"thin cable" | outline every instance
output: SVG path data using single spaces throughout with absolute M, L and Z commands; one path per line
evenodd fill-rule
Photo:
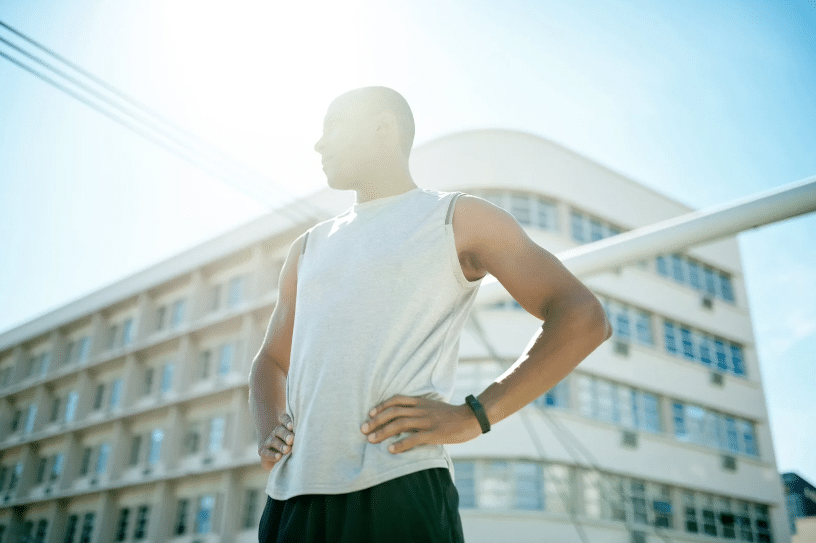
M 29 52 L 1 37 L 0 41 L 125 114 L 160 134 L 188 152 L 203 155 L 207 161 L 215 161 L 215 166 L 223 168 L 229 172 L 228 176 L 218 175 L 219 179 L 238 188 L 255 199 L 259 199 L 268 204 L 274 196 L 264 187 L 271 181 L 216 147 L 194 136 L 144 104 L 112 86 L 93 74 L 0 20 L 1 26 L 40 49 L 133 106 L 141 113 L 136 115 L 132 110 L 115 101 Z M 305 204 L 311 220 L 333 215 L 310 201 L 297 201 L 301 205 Z M 99 109 L 62 86 L 44 77 L 29 68 L 23 68 L 99 111 Z M 171 128 L 188 141 L 181 141 L 178 136 L 155 122 L 156 120 Z M 279 211 L 291 216 L 295 211 L 287 206 L 280 206 Z M 198 167 L 203 167 L 208 173 L 213 173 L 211 168 L 205 167 L 201 160 L 190 161 Z M 156 138 L 150 138 L 142 131 L 127 127 L 157 144 Z M 229 171 L 236 168 L 244 171 L 239 176 L 241 181 L 236 183 L 236 172 Z M 276 182 L 277 187 L 292 196 L 290 191 Z M 200 149 L 191 148 L 189 142 L 204 148 L 207 152 Z M 3 55 L 7 59 L 22 67 L 21 63 Z M 169 150 L 165 144 L 161 146 Z M 298 215 L 297 220 L 302 220 Z
M 546 410 L 539 410 L 556 433 L 560 434 L 563 439 L 562 444 L 570 440 L 574 443 L 576 447 L 583 451 L 583 455 L 592 470 L 602 476 L 603 473 L 598 466 L 597 462 L 586 447 L 564 426 Z M 646 524 L 653 532 L 667 543 L 671 543 L 671 540 L 664 534 L 660 532 L 656 526 Z M 612 504 L 607 493 L 606 488 L 602 488 L 602 496 L 608 504 Z M 626 501 L 628 496 L 616 488 L 612 487 L 614 492 Z M 627 518 L 624 521 L 630 531 L 634 531 L 634 526 Z M 601 477 L 602 486 L 606 486 L 605 480 Z
M 4 52 L 0 50 L 0 56 L 65 93 L 82 102 L 103 115 L 156 144 L 178 157 L 183 159 L 217 178 L 232 184 L 234 180 L 227 178 L 220 172 L 214 171 L 208 166 L 189 154 L 181 152 L 179 149 L 174 148 L 152 134 L 138 127 L 117 115 L 101 107 L 97 104 L 22 62 L 8 55 Z
M 583 463 L 570 443 L 570 441 L 583 451 L 585 459 L 592 470 L 601 475 L 602 489 L 602 497 L 607 504 L 612 504 L 607 491 L 604 487 L 606 483 L 602 477 L 603 473 L 598 466 L 596 461 L 589 451 L 584 445 L 546 409 L 537 410 L 554 429 L 557 437 L 572 459 L 579 465 Z M 478 336 L 491 358 L 498 362 L 503 361 L 489 340 L 474 311 L 470 315 Z M 666 535 L 661 533 L 656 526 L 648 525 L 652 531 L 667 543 L 672 543 Z M 624 519 L 624 523 L 630 532 L 634 531 L 634 527 L 628 519 Z M 536 444 L 535 434 L 531 430 L 529 425 L 525 425 L 531 437 Z M 625 501 L 628 497 L 618 490 L 614 489 Z
M 500 363 L 501 359 L 492 344 L 487 338 L 485 331 L 475 313 L 471 311 L 470 318 L 471 323 L 484 347 L 486 348 L 491 358 Z M 577 518 L 576 512 L 573 509 L 573 504 L 568 495 L 565 495 L 558 484 L 559 492 L 571 521 L 583 543 L 589 543 L 583 526 Z M 532 427 L 529 421 L 525 416 L 525 408 L 521 408 L 521 417 L 529 435 L 542 459 L 547 459 L 547 455 L 543 445 L 539 440 Z
M 195 144 L 202 146 L 215 153 L 235 167 L 244 168 L 246 174 L 266 180 L 262 175 L 245 166 L 242 162 L 231 155 L 193 135 L 142 102 L 132 97 L 85 69 L 13 27 L 0 20 L 0 25 L 4 28 L 48 54 L 121 99 L 127 102 L 144 114 L 164 124 Z M 43 61 L 0 37 L 0 40 L 40 63 L 93 94 L 120 109 L 125 109 L 99 93 L 92 90 L 86 85 L 57 70 Z M 285 192 L 289 192 L 285 187 L 281 187 Z

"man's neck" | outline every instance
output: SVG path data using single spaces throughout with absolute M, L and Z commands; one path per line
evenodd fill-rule
M 354 188 L 357 194 L 356 199 L 357 204 L 363 203 L 373 200 L 402 194 L 418 187 L 414 182 L 409 171 L 406 167 L 404 170 L 390 172 L 381 176 L 360 182 L 358 186 Z

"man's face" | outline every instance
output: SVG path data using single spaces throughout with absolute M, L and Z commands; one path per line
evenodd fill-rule
M 323 135 L 315 145 L 315 150 L 321 155 L 323 167 L 329 186 L 336 189 L 345 190 L 353 188 L 374 170 L 374 157 L 377 150 L 376 127 L 376 120 L 364 100 L 354 95 L 343 95 L 334 101 L 330 106 L 324 121 Z

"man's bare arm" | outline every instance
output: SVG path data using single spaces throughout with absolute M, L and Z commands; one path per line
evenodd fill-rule
M 455 230 L 461 238 L 464 251 L 470 255 L 469 260 L 477 270 L 493 275 L 528 312 L 545 321 L 527 350 L 506 372 L 478 396 L 492 425 L 514 413 L 556 385 L 596 348 L 611 335 L 611 328 L 599 301 L 556 257 L 533 242 L 510 214 L 481 199 L 463 196 L 454 218 Z
M 294 439 L 292 422 L 286 413 L 286 379 L 289 368 L 296 299 L 298 261 L 303 248 L 304 236 L 300 236 L 291 246 L 280 275 L 278 300 L 272 313 L 263 344 L 253 361 L 249 375 L 249 406 L 259 435 L 259 452 L 264 468 L 271 469 L 276 461 L 291 450 Z
M 534 243 L 509 213 L 479 198 L 462 196 L 457 203 L 453 221 L 457 248 L 465 275 L 472 280 L 491 273 L 527 311 L 545 322 L 526 352 L 502 375 L 477 397 L 485 409 L 489 422 L 494 424 L 514 413 L 556 385 L 612 333 L 604 311 L 596 297 L 550 253 Z M 370 419 L 361 429 L 372 442 L 378 442 L 402 432 L 413 431 L 413 435 L 394 444 L 392 452 L 401 452 L 421 443 L 460 443 L 478 436 L 481 430 L 477 420 L 466 404 L 456 406 L 423 398 L 396 396 L 371 409 Z

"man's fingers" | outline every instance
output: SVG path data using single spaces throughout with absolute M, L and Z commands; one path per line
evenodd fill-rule
M 418 405 L 419 401 L 417 397 L 397 395 L 374 407 L 369 413 L 369 416 L 373 417 L 378 413 L 390 407 L 399 406 L 405 406 L 409 407 Z
M 400 417 L 415 417 L 419 415 L 415 408 L 399 406 L 395 406 L 386 408 L 378 413 L 377 415 L 366 421 L 361 429 L 365 434 L 374 431 L 378 431 L 382 425 L 383 426 Z
M 406 451 L 416 446 L 424 443 L 428 443 L 427 439 L 428 439 L 429 432 L 418 432 L 394 443 L 389 446 L 389 452 L 396 454 Z
M 294 440 L 294 434 L 290 432 L 282 426 L 278 426 L 273 430 L 273 435 L 279 438 L 286 443 L 291 445 Z
M 389 423 L 372 433 L 368 437 L 369 441 L 373 443 L 377 443 L 395 435 L 405 432 L 425 430 L 430 427 L 429 421 L 424 418 L 399 418 Z
M 286 413 L 284 412 L 280 414 L 278 419 L 280 423 L 290 430 L 293 430 L 292 420 L 291 417 Z

